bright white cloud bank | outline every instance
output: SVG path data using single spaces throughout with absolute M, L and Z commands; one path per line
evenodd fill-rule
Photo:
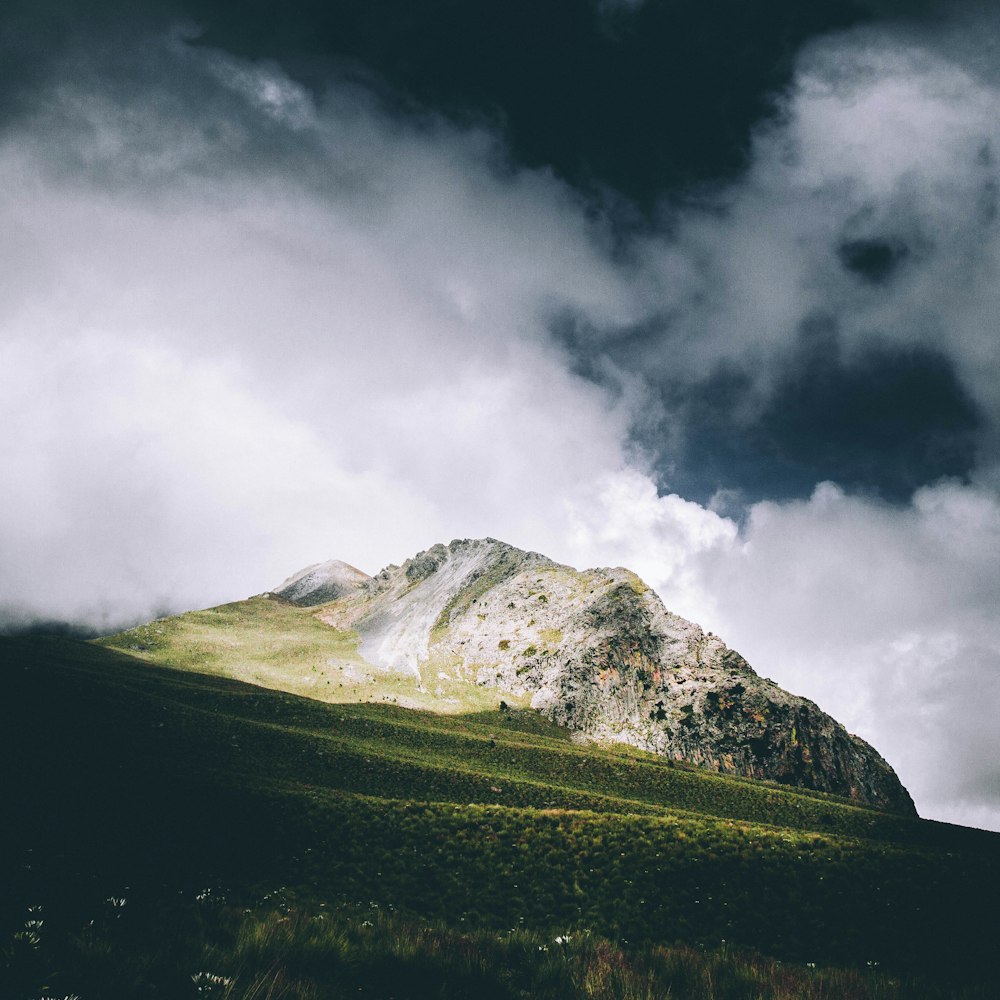
M 36 115 L 0 148 L 0 220 L 14 267 L 2 309 L 3 467 L 17 470 L 0 525 L 7 553 L 2 598 L 54 616 L 143 615 L 155 604 L 213 600 L 272 585 L 291 570 L 330 551 L 372 568 L 447 535 L 496 533 L 525 538 L 547 525 L 565 497 L 595 473 L 620 467 L 628 413 L 574 375 L 544 334 L 549 311 L 567 306 L 609 319 L 628 314 L 626 291 L 571 193 L 545 175 L 497 170 L 500 150 L 487 135 L 459 133 L 437 122 L 404 125 L 348 94 L 315 109 L 306 95 L 276 73 L 171 43 L 158 51 L 153 80 L 139 73 L 135 90 L 117 97 L 87 78 L 47 96 Z M 211 99 L 163 109 L 162 76 L 176 89 L 179 74 L 200 76 Z
M 1000 512 L 988 451 L 977 483 L 927 485 L 900 511 L 820 483 L 808 501 L 756 505 L 744 528 L 680 496 L 660 496 L 628 433 L 645 406 L 641 377 L 616 395 L 580 378 L 546 329 L 552 315 L 569 308 L 599 328 L 635 322 L 652 306 L 676 307 L 684 332 L 663 362 L 695 373 L 728 356 L 760 358 L 785 348 L 800 319 L 835 296 L 850 300 L 845 331 L 856 339 L 873 322 L 890 337 L 941 337 L 985 411 L 995 413 L 991 316 L 996 238 L 979 213 L 952 211 L 982 196 L 982 140 L 996 102 L 992 85 L 939 58 L 852 38 L 832 42 L 809 59 L 781 124 L 762 135 L 748 179 L 725 195 L 725 212 L 684 217 L 673 237 L 649 241 L 637 269 L 615 264 L 601 230 L 570 191 L 545 173 L 511 170 L 494 138 L 432 121 L 402 122 L 346 87 L 316 101 L 275 71 L 166 40 L 128 67 L 132 84 L 117 91 L 79 65 L 0 144 L 0 464 L 7 476 L 0 516 L 0 602 L 9 614 L 116 622 L 262 591 L 304 564 L 337 555 L 371 571 L 439 540 L 489 534 L 578 565 L 627 564 L 657 588 L 670 607 L 722 635 L 764 674 L 813 699 L 877 746 L 896 767 L 923 814 L 1000 829 L 1000 778 L 994 720 L 1000 710 Z M 880 214 L 917 228 L 928 211 L 951 220 L 942 237 L 973 262 L 966 269 L 945 254 L 886 296 L 829 277 L 832 232 Z

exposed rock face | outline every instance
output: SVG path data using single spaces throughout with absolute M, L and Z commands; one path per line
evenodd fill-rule
M 322 621 L 359 632 L 361 655 L 377 667 L 423 676 L 430 667 L 527 701 L 552 720 L 593 738 L 619 741 L 719 771 L 838 793 L 877 807 L 914 814 L 914 804 L 889 765 L 876 752 L 809 701 L 790 694 L 755 673 L 741 656 L 698 626 L 666 611 L 659 598 L 632 573 L 620 568 L 577 571 L 489 538 L 437 545 L 399 566 L 390 566 L 320 612 Z
M 365 584 L 370 578 L 367 574 L 339 560 L 331 560 L 326 562 L 307 567 L 283 582 L 274 592 L 278 596 L 298 605 L 307 607 L 316 606 L 346 596 Z

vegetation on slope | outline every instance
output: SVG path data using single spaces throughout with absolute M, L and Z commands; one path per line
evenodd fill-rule
M 9 973 L 22 971 L 27 907 L 43 906 L 50 927 L 65 927 L 68 942 L 107 899 L 128 898 L 128 914 L 213 891 L 252 908 L 279 885 L 296 889 L 306 913 L 392 911 L 403 935 L 431 920 L 484 942 L 513 930 L 547 938 L 588 933 L 609 948 L 648 955 L 669 942 L 704 948 L 755 948 L 798 966 L 877 963 L 893 976 L 917 974 L 985 982 L 994 950 L 989 904 L 1000 887 L 1000 837 L 881 813 L 835 799 L 685 769 L 634 751 L 576 745 L 532 714 L 512 710 L 443 717 L 390 705 L 322 703 L 196 673 L 163 669 L 98 646 L 59 640 L 3 641 L 8 815 L 0 922 Z M 345 915 L 347 931 L 364 922 Z
M 258 597 L 155 621 L 100 640 L 100 644 L 152 662 L 176 668 L 223 676 L 328 702 L 382 702 L 455 713 L 498 707 L 499 694 L 453 677 L 440 676 L 436 665 L 426 666 L 420 678 L 378 669 L 358 654 L 358 633 L 332 627 L 317 620 L 315 608 L 300 607 L 274 597 Z
M 361 590 L 310 613 L 270 595 L 152 623 L 103 640 L 105 644 L 164 664 L 220 674 L 329 701 L 379 701 L 439 711 L 462 712 L 497 706 L 501 697 L 516 706 L 530 703 L 555 722 L 594 738 L 621 741 L 714 770 L 851 796 L 857 802 L 916 816 L 912 801 L 885 760 L 813 705 L 756 676 L 739 656 L 697 626 L 669 614 L 635 576 L 621 569 L 577 572 L 495 541 L 465 541 L 435 547 L 400 566 L 387 568 Z
M 30 984 L 47 980 L 47 995 L 97 996 L 104 1000 L 157 995 L 228 1000 L 336 1000 L 343 997 L 454 1000 L 573 1000 L 582 996 L 604 1000 L 832 1000 L 902 1000 L 942 998 L 953 993 L 924 980 L 894 976 L 873 963 L 857 969 L 781 961 L 723 943 L 711 950 L 682 944 L 634 946 L 618 944 L 588 932 L 551 935 L 518 928 L 497 930 L 455 928 L 438 921 L 415 920 L 375 907 L 302 907 L 286 889 L 271 893 L 253 909 L 235 907 L 216 891 L 206 890 L 154 910 L 139 910 L 127 896 L 103 900 L 81 927 L 65 927 L 38 910 L 24 923 L 35 927 L 0 953 L 0 963 L 17 964 L 21 995 L 38 995 Z M 992 986 L 963 988 L 965 1000 L 993 998 Z

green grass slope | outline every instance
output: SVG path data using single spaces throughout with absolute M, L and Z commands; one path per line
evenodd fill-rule
M 128 898 L 129 913 L 161 910 L 165 900 L 204 898 L 206 886 L 240 901 L 257 900 L 281 887 L 314 906 L 394 913 L 397 920 L 435 921 L 457 933 L 591 934 L 619 947 L 652 948 L 667 942 L 757 949 L 787 962 L 856 965 L 955 982 L 986 983 L 993 974 L 996 927 L 993 902 L 1000 887 L 1000 836 L 881 813 L 830 797 L 709 774 L 626 749 L 576 745 L 530 712 L 511 710 L 442 715 L 385 704 L 325 703 L 201 673 L 196 655 L 176 671 L 94 644 L 38 638 L 0 641 L 5 824 L 0 867 L 0 969 L 23 970 L 27 908 L 42 906 L 50 926 L 79 927 L 109 900 Z
M 258 596 L 246 600 L 150 622 L 98 641 L 103 646 L 170 667 L 218 675 L 329 702 L 368 702 L 391 703 L 452 714 L 498 707 L 499 692 L 486 690 L 467 680 L 442 675 L 438 664 L 424 664 L 421 678 L 383 671 L 367 662 L 358 652 L 358 633 L 332 628 L 315 617 L 323 608 L 302 608 L 272 596 Z

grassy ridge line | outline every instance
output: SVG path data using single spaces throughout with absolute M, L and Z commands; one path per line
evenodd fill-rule
M 182 675 L 160 676 L 156 685 L 144 666 L 141 673 L 129 670 L 125 678 L 114 684 L 113 695 L 119 701 L 123 693 L 145 702 L 151 712 L 171 705 L 181 710 L 184 717 L 168 716 L 162 732 L 151 733 L 165 759 L 170 757 L 173 743 L 183 748 L 197 770 L 202 760 L 212 760 L 211 770 L 223 769 L 232 774 L 259 774 L 265 766 L 269 773 L 300 781 L 307 774 L 313 784 L 350 791 L 377 791 L 384 797 L 453 802 L 492 802 L 501 797 L 509 805 L 632 813 L 654 813 L 677 810 L 661 803 L 643 801 L 520 775 L 511 764 L 520 764 L 519 755 L 498 760 L 491 749 L 482 762 L 494 764 L 493 771 L 469 767 L 468 747 L 471 742 L 485 749 L 493 740 L 485 735 L 466 736 L 454 755 L 439 758 L 425 750 L 423 758 L 411 743 L 405 752 L 392 742 L 398 728 L 365 718 L 356 721 L 344 714 L 335 716 L 335 722 L 359 721 L 362 733 L 347 735 L 326 728 L 305 732 L 287 724 L 263 721 L 234 714 L 231 703 L 221 706 L 217 700 L 194 703 L 174 696 L 181 692 L 196 696 L 204 695 L 207 686 Z M 287 717 L 287 710 L 296 706 L 279 694 L 265 700 L 276 714 Z M 91 680 L 107 683 L 106 669 L 90 670 Z M 516 737 L 510 737 L 501 751 L 517 752 Z M 575 751 L 574 757 L 586 762 L 586 751 Z M 250 708 L 242 696 L 236 708 Z M 416 735 L 424 732 L 415 726 L 409 727 Z M 502 782 L 502 792 L 496 793 L 497 782 Z M 123 725 L 118 736 L 128 735 Z M 129 717 L 136 716 L 134 703 Z
M 268 704 L 281 723 L 236 714 L 232 698 L 204 697 L 212 688 L 194 683 L 171 684 L 173 677 L 160 677 L 152 689 L 145 682 L 148 669 L 143 663 L 140 673 L 130 669 L 127 678 L 109 689 L 116 702 L 126 695 L 132 709 L 118 726 L 119 740 L 142 734 L 143 727 L 161 760 L 176 758 L 180 749 L 192 770 L 226 771 L 231 774 L 269 775 L 352 791 L 376 791 L 382 796 L 443 801 L 497 801 L 496 782 L 503 782 L 502 799 L 514 804 L 611 811 L 638 812 L 660 811 L 656 804 L 634 801 L 583 788 L 564 787 L 523 776 L 508 766 L 481 771 L 468 765 L 457 750 L 454 757 L 436 758 L 431 752 L 421 756 L 413 746 L 402 749 L 392 744 L 393 728 L 362 736 L 337 732 L 329 728 L 303 730 L 287 723 L 287 696 L 279 695 L 264 699 L 265 707 L 255 707 L 255 714 L 265 714 Z M 106 670 L 89 670 L 91 681 L 108 684 Z M 158 720 L 151 725 L 143 720 L 149 714 Z M 180 711 L 166 715 L 162 714 L 168 706 Z M 194 696 L 194 700 L 177 697 L 181 692 Z M 237 700 L 236 709 L 251 707 Z M 485 745 L 486 738 L 474 737 Z
M 311 686 L 303 690 L 295 672 L 308 668 L 308 661 L 324 662 L 333 651 L 357 657 L 355 640 L 315 620 L 315 609 L 304 609 L 279 601 L 259 597 L 151 623 L 100 641 L 104 645 L 156 662 L 245 680 L 251 671 L 245 660 L 257 665 L 269 660 L 270 676 L 266 685 L 332 701 L 344 696 L 340 688 L 331 693 Z M 731 815 L 732 784 L 713 797 L 706 786 L 693 783 L 684 786 L 678 778 L 667 793 L 676 796 L 686 789 L 688 801 L 678 805 L 698 809 L 712 809 L 725 817 Z M 807 809 L 806 823 L 848 831 L 853 822 L 844 822 L 839 814 L 820 813 Z M 796 788 L 791 794 L 856 808 L 866 808 L 825 793 Z M 465 698 L 474 694 L 470 707 L 476 708 L 485 695 L 472 685 L 461 685 Z M 435 721 L 421 719 L 420 726 L 425 732 L 429 721 L 436 728 L 443 728 L 447 717 L 438 715 Z M 754 789 L 750 796 L 761 796 L 767 784 L 740 779 Z M 633 760 L 640 756 L 639 752 L 617 747 L 611 751 Z M 374 690 L 348 689 L 357 697 L 374 698 Z M 774 801 L 789 802 L 786 798 L 763 803 L 758 818 L 774 807 Z M 380 677 L 379 685 L 395 691 L 390 677 Z M 641 775 L 644 789 L 653 776 L 648 772 Z M 870 825 L 887 827 L 881 819 Z M 795 821 L 789 815 L 783 821 Z M 520 740 L 522 747 L 530 741 Z
M 366 662 L 359 653 L 357 633 L 336 629 L 317 620 L 317 609 L 304 609 L 277 598 L 255 597 L 247 600 L 158 620 L 97 641 L 101 645 L 171 667 L 228 677 L 329 702 L 397 701 L 405 705 L 452 712 L 473 711 L 498 705 L 498 694 L 465 681 L 425 678 L 434 690 L 425 689 L 414 676 L 389 673 Z
M 330 716 L 359 730 L 359 720 L 366 720 L 372 729 L 364 736 L 375 739 L 399 738 L 407 730 L 426 747 L 435 739 L 434 731 L 472 741 L 466 748 L 475 752 L 474 743 L 484 744 L 499 740 L 505 730 L 513 730 L 517 736 L 506 741 L 516 745 L 519 751 L 540 750 L 549 758 L 560 755 L 588 764 L 598 760 L 606 761 L 606 770 L 614 769 L 619 777 L 632 775 L 630 786 L 635 794 L 648 794 L 651 785 L 667 782 L 674 795 L 686 787 L 704 789 L 706 782 L 718 782 L 725 795 L 730 795 L 735 785 L 742 785 L 758 796 L 766 796 L 768 788 L 774 790 L 781 799 L 806 799 L 850 810 L 852 815 L 880 813 L 877 809 L 829 793 L 730 775 L 722 775 L 620 744 L 571 743 L 566 732 L 530 710 L 481 712 L 470 716 L 443 716 L 424 711 L 379 704 L 367 712 L 364 705 L 338 706 L 350 712 Z M 442 736 L 436 740 L 443 750 L 447 744 Z M 529 728 L 532 717 L 537 720 L 536 728 Z
M 280 724 L 229 718 L 219 733 L 240 741 L 229 753 L 222 747 L 226 769 L 233 774 L 259 775 L 261 761 L 270 760 L 269 772 L 283 779 L 346 792 L 366 792 L 373 797 L 449 803 L 490 802 L 502 797 L 504 804 L 627 813 L 656 813 L 665 811 L 656 805 L 538 781 L 506 771 L 483 772 L 450 760 L 438 762 L 421 760 L 416 754 L 406 754 L 369 740 L 358 745 L 347 738 L 299 731 Z M 218 726 L 222 719 L 212 710 L 187 707 L 194 717 L 201 715 Z M 189 747 L 196 742 L 207 750 L 215 741 L 199 741 L 196 729 L 183 734 Z M 223 757 L 216 756 L 213 767 L 223 764 Z
M 642 771 L 631 762 L 629 768 L 613 767 L 600 751 L 557 743 L 550 749 L 555 763 L 518 745 L 519 734 L 465 733 L 448 754 L 432 753 L 412 742 L 404 755 L 393 743 L 402 735 L 425 736 L 437 752 L 439 735 L 411 724 L 401 728 L 370 717 L 372 711 L 391 711 L 398 716 L 404 710 L 366 709 L 358 720 L 346 705 L 336 709 L 284 695 L 262 693 L 233 682 L 136 667 L 137 663 L 61 640 L 53 647 L 70 654 L 97 680 L 108 683 L 109 658 L 119 669 L 108 692 L 116 700 L 141 696 L 164 729 L 162 712 L 171 704 L 181 711 L 169 731 L 149 733 L 161 755 L 175 745 L 200 761 L 213 749 L 212 768 L 240 771 L 280 773 L 297 780 L 310 774 L 314 783 L 399 797 L 466 803 L 477 798 L 496 803 L 495 794 L 483 794 L 486 782 L 505 781 L 531 793 L 525 797 L 505 799 L 506 804 L 537 807 L 586 808 L 624 812 L 675 810 L 707 814 L 668 797 L 645 799 L 610 793 Z M 996 836 L 938 824 L 913 823 L 886 816 L 907 835 L 897 839 L 912 846 L 927 842 L 911 833 L 926 826 L 951 837 L 946 846 L 965 850 L 979 842 L 996 850 Z M 709 781 L 745 792 L 747 783 L 709 775 L 672 772 L 667 766 L 651 771 L 697 787 Z M 747 810 L 727 818 L 774 825 L 779 828 L 814 829 L 795 814 L 790 822 L 772 811 L 762 819 Z M 867 826 L 843 832 L 822 825 L 818 832 L 873 839 Z M 578 767 L 565 772 L 565 754 L 576 764 L 592 765 L 586 782 L 580 782 Z M 469 767 L 470 747 L 479 752 L 481 764 L 491 764 L 493 770 Z M 346 722 L 360 726 L 350 736 L 331 730 L 331 718 L 338 728 Z M 281 719 L 261 726 L 245 713 Z M 540 760 L 549 765 L 542 781 L 534 765 Z M 310 724 L 307 730 L 289 724 L 289 719 Z M 126 721 L 136 716 L 134 703 Z M 495 735 L 497 747 L 486 749 Z M 231 745 L 242 735 L 243 746 Z
M 381 756 L 398 756 L 398 746 L 408 745 L 426 760 L 434 747 L 442 753 L 436 764 L 467 771 L 470 758 L 480 761 L 486 771 L 507 781 L 527 780 L 635 803 L 633 810 L 650 806 L 685 810 L 851 836 L 933 844 L 949 843 L 959 828 L 888 814 L 827 794 L 683 767 L 631 748 L 571 744 L 565 740 L 564 731 L 528 713 L 479 713 L 473 716 L 445 716 L 387 705 L 317 705 L 314 701 L 274 696 L 263 703 L 271 717 L 277 709 L 288 724 L 327 736 L 332 722 L 346 728 Z M 241 713 L 254 713 L 254 697 L 239 702 Z M 515 720 L 527 718 L 529 726 L 544 727 L 526 735 Z M 505 760 L 500 752 L 484 749 L 491 741 L 509 749 Z M 968 831 L 965 847 L 976 840 L 976 832 Z M 515 774 L 508 755 L 512 751 L 517 757 Z M 204 689 L 196 684 L 188 689 L 200 695 Z M 983 834 L 986 849 L 994 842 Z
M 898 827 L 891 816 L 883 829 L 864 809 L 857 815 L 850 813 L 841 824 L 828 812 L 810 815 L 807 809 L 789 819 L 786 814 L 800 806 L 794 795 L 791 802 L 767 799 L 763 811 L 753 799 L 749 808 L 730 794 L 721 803 L 704 794 L 697 775 L 693 784 L 662 782 L 658 769 L 637 768 L 634 762 L 626 769 L 585 753 L 561 754 L 559 748 L 524 747 L 515 740 L 501 741 L 485 734 L 465 736 L 457 746 L 431 738 L 421 741 L 427 730 L 380 724 L 375 732 L 353 733 L 349 736 L 327 732 L 310 732 L 307 737 L 336 745 L 338 775 L 334 785 L 359 791 L 377 785 L 384 796 L 451 801 L 469 801 L 631 813 L 685 812 L 728 819 L 769 823 L 779 829 L 790 828 L 836 832 L 839 825 L 846 836 L 879 839 L 886 829 L 898 837 Z M 360 761 L 370 761 L 368 753 L 378 758 L 378 773 L 353 774 Z M 416 739 L 401 746 L 399 738 L 409 728 Z M 291 735 L 291 729 L 268 723 L 269 729 Z M 785 815 L 779 824 L 774 815 L 780 809 Z M 303 756 L 311 747 L 303 746 Z

